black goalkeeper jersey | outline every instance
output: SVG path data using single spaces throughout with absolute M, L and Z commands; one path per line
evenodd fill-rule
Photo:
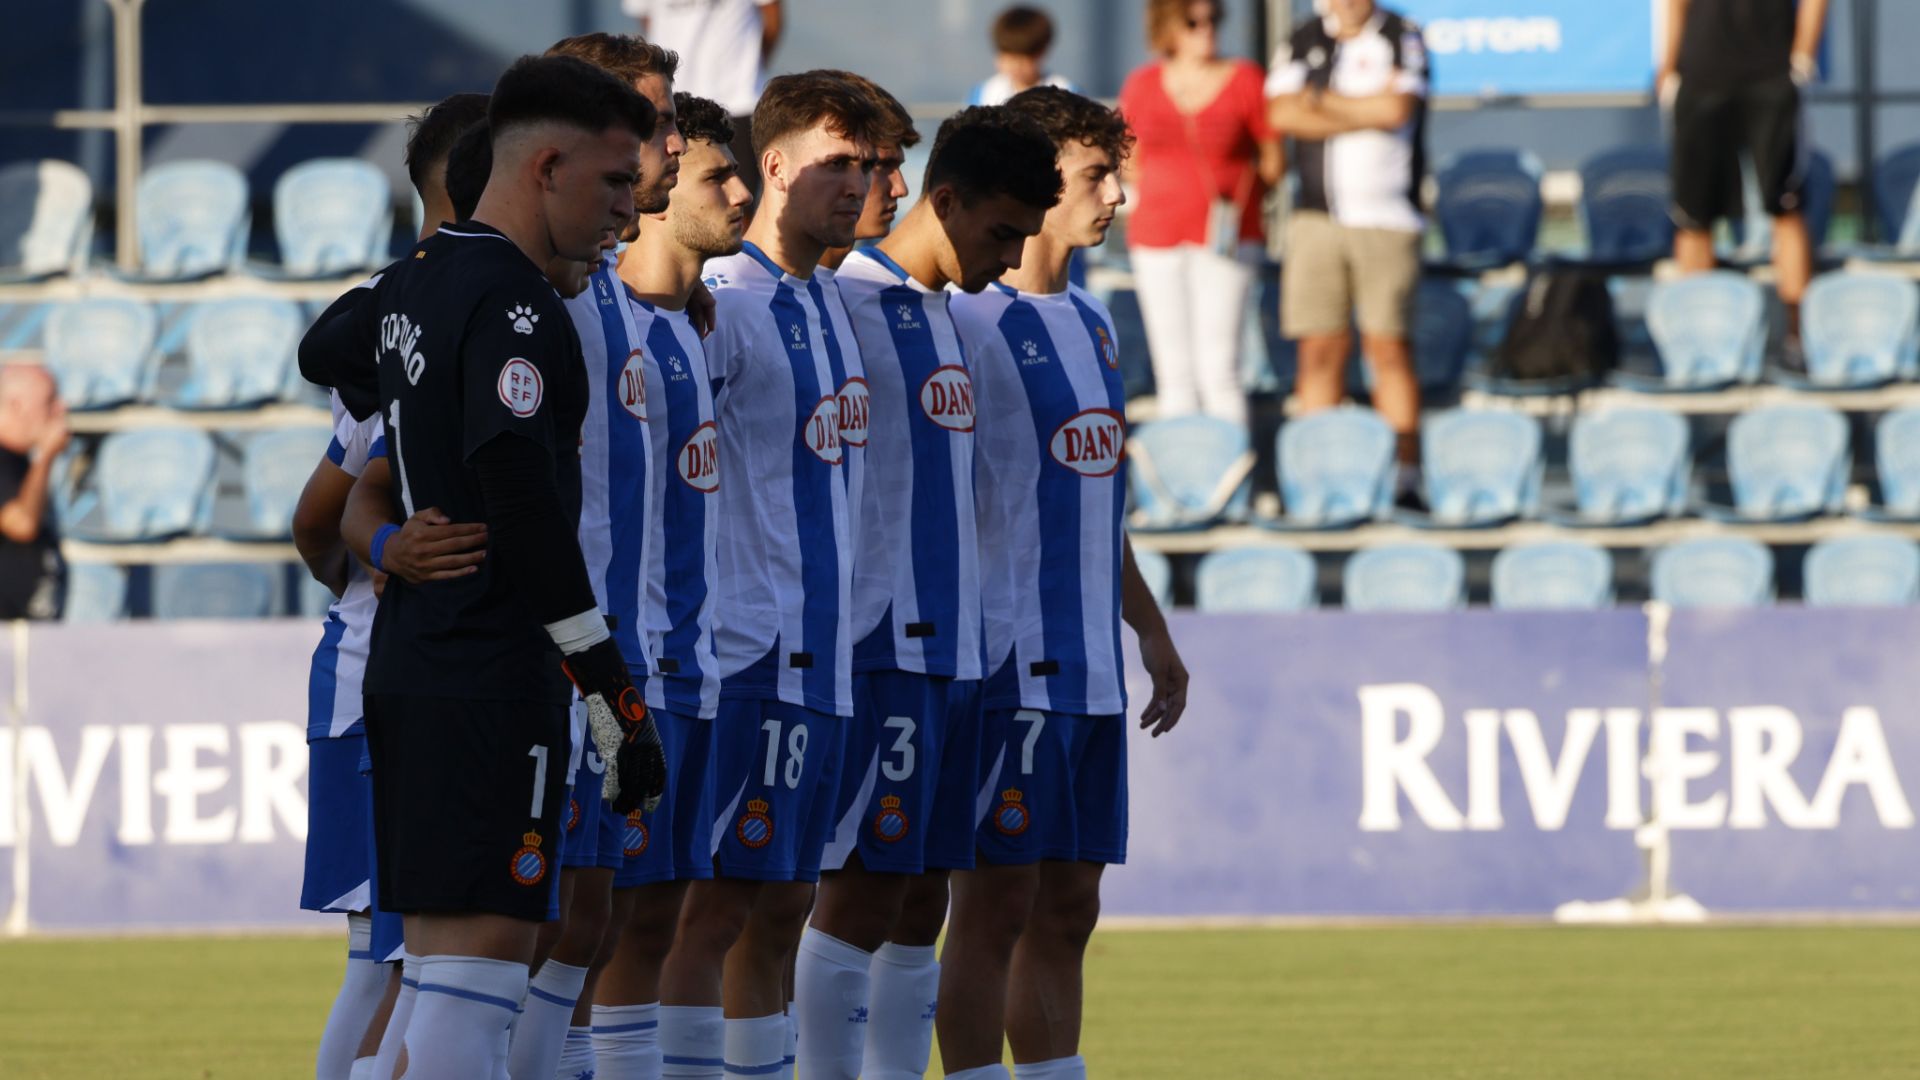
M 455 522 L 481 522 L 486 516 L 471 455 L 494 437 L 509 434 L 529 439 L 551 452 L 555 487 L 570 530 L 577 528 L 581 490 L 579 445 L 589 397 L 580 343 L 562 303 L 543 273 L 505 235 L 472 221 L 440 229 L 366 288 L 341 299 L 312 330 L 302 348 L 302 366 L 308 377 L 339 388 L 348 407 L 359 413 L 375 401 L 385 423 L 396 508 L 402 517 L 436 506 Z M 550 636 L 487 560 L 472 575 L 415 586 L 389 578 L 372 628 L 365 692 L 477 699 L 565 702 L 569 690 Z

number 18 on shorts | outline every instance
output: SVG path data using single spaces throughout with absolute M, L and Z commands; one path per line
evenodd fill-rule
M 831 829 L 839 772 L 841 718 L 784 702 L 765 700 L 722 700 L 716 720 L 717 777 L 716 802 L 720 807 L 713 838 L 718 873 L 724 877 L 766 881 L 817 880 L 822 850 Z

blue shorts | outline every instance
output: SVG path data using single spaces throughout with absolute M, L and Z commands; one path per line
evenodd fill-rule
M 620 842 L 620 821 L 601 795 L 605 765 L 591 745 L 583 748 L 579 766 L 575 771 L 563 815 L 566 827 L 561 866 L 570 869 L 591 868 L 595 867 L 618 870 L 624 863 Z
M 984 777 L 978 792 L 979 825 L 976 836 L 981 860 L 992 865 L 1016 865 L 1048 860 L 1124 863 L 1128 826 L 1126 727 L 1124 715 L 1093 716 L 1012 709 L 990 709 L 983 727 L 981 765 Z
M 717 812 L 711 843 L 717 871 L 721 877 L 767 881 L 816 881 L 822 852 L 833 828 L 844 722 L 837 716 L 771 699 L 722 699 L 714 726 Z
M 714 761 L 714 722 L 662 709 L 650 710 L 662 739 L 669 770 L 667 794 L 651 815 L 636 810 L 619 820 L 608 807 L 607 816 L 620 822 L 624 864 L 615 877 L 615 887 L 632 887 L 676 880 L 708 880 L 713 877 Z
M 825 869 L 839 870 L 856 851 L 866 869 L 884 873 L 919 874 L 930 864 L 947 868 L 972 866 L 975 785 L 977 773 L 977 720 L 966 713 L 977 699 L 977 682 L 958 683 L 947 677 L 897 671 L 874 671 L 854 675 L 855 716 L 847 725 L 833 835 L 822 856 Z M 944 806 L 940 796 L 943 785 L 948 788 Z
M 366 911 L 371 905 L 372 849 L 369 842 L 371 794 L 369 781 L 359 767 L 365 744 L 363 734 L 309 741 L 308 800 L 308 831 L 300 908 L 307 910 L 331 912 Z

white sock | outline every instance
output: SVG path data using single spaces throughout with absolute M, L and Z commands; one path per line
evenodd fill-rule
M 317 1080 L 349 1080 L 355 1057 L 371 1017 L 377 1009 L 386 987 L 386 970 L 373 960 L 371 952 L 371 916 L 363 913 L 347 914 L 349 934 L 345 974 L 328 1016 L 318 1048 L 315 1073 Z
M 1074 1056 L 1027 1064 L 1016 1063 L 1014 1070 L 1016 1080 L 1086 1080 L 1085 1060 L 1079 1055 Z
M 811 1080 L 855 1080 L 860 1076 L 868 1015 L 868 985 L 872 954 L 809 926 L 804 932 L 798 950 L 795 980 L 799 1037 L 799 1071 Z
M 724 1072 L 725 1023 L 721 1006 L 663 1006 L 659 1008 L 658 1034 L 662 1060 L 662 1076 L 676 1080 L 719 1080 Z
M 402 986 L 392 1011 L 370 1074 L 376 1080 L 391 1080 L 396 1069 L 416 999 L 422 962 L 421 958 L 408 953 L 403 953 L 402 966 Z
M 928 1071 L 933 1040 L 940 971 L 934 946 L 909 946 L 887 943 L 875 952 L 869 972 L 871 1002 L 865 1040 L 864 1073 L 865 1080 L 920 1080 Z
M 784 1059 L 787 1037 L 785 1013 L 777 1013 L 766 1016 L 740 1019 L 728 1018 L 724 1020 L 724 1076 L 762 1077 L 780 1070 Z
M 527 986 L 523 1009 L 514 1028 L 510 1044 L 509 1075 L 531 1079 L 555 1075 L 577 1001 L 583 990 L 588 968 L 561 963 L 549 958 Z
M 789 1080 L 797 1080 L 797 1052 L 799 1037 L 799 1026 L 796 1002 L 790 1000 L 786 1007 L 787 1029 L 787 1047 L 783 1062 L 785 1068 L 782 1074 Z
M 505 1072 L 509 1029 L 517 1003 L 528 988 L 528 966 L 508 961 L 456 955 L 434 955 L 422 959 L 419 988 L 406 1035 L 408 1062 L 405 1080 L 472 1080 Z
M 596 1080 L 661 1080 L 663 1073 L 661 1020 L 661 1006 L 656 1003 L 616 1006 L 592 1005 L 592 1046 L 596 1061 Z M 717 1062 L 720 1056 L 717 1052 L 711 1056 Z M 574 1080 L 564 1075 L 560 1080 Z
M 591 1026 L 570 1026 L 568 1030 L 555 1075 L 556 1080 L 596 1080 L 598 1073 L 598 1064 Z
M 1004 1065 L 996 1064 L 954 1072 L 945 1073 L 946 1080 L 1013 1080 L 1012 1076 Z
M 376 1058 L 370 1056 L 356 1059 L 349 1072 L 349 1080 L 373 1080 Z

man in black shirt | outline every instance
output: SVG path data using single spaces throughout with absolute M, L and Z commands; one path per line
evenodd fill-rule
M 489 555 L 471 575 L 414 585 L 390 579 L 375 617 L 366 678 L 366 723 L 373 762 L 380 895 L 384 906 L 417 915 L 407 947 L 424 958 L 406 1038 L 410 1078 L 482 1078 L 505 1070 L 508 1022 L 526 991 L 537 923 L 552 911 L 569 742 L 567 675 L 587 698 L 599 736 L 619 745 L 608 761 L 618 807 L 658 799 L 665 781 L 658 739 L 595 602 L 575 533 L 580 499 L 578 446 L 588 395 L 578 339 L 542 268 L 556 258 L 587 261 L 629 221 L 640 146 L 654 132 L 654 108 L 626 84 L 577 59 L 527 57 L 515 63 L 497 83 L 488 110 L 495 165 L 472 219 L 440 229 L 382 277 L 371 298 L 318 323 L 301 346 L 303 372 L 335 387 L 357 415 L 378 401 L 403 518 L 425 505 L 488 527 Z
M 1667 0 L 1669 36 L 1659 79 L 1660 97 L 1674 106 L 1674 140 L 1671 166 L 1676 234 L 1674 258 L 1685 273 L 1704 272 L 1716 264 L 1711 230 L 1716 220 L 1739 211 L 1742 152 L 1753 162 L 1762 205 L 1756 209 L 1774 218 L 1773 255 L 1777 292 L 1787 312 L 1789 348 L 1797 348 L 1799 305 L 1811 276 L 1812 251 L 1802 209 L 1807 147 L 1802 136 L 1801 90 L 1813 76 L 1829 0 Z
M 54 380 L 44 368 L 23 364 L 0 367 L 0 619 L 51 619 L 60 616 L 65 571 L 57 528 L 47 501 L 51 465 L 71 440 L 63 406 L 57 395 Z

